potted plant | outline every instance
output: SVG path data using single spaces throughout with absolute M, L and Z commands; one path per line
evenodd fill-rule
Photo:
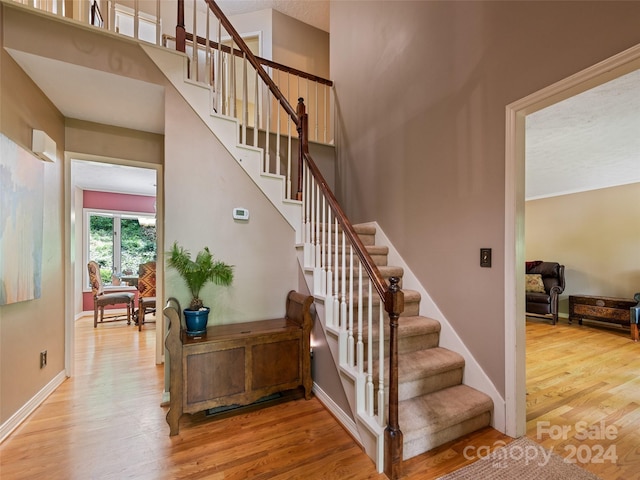
M 189 307 L 183 310 L 185 317 L 187 335 L 198 335 L 206 332 L 207 325 L 210 308 L 204 306 L 199 296 L 201 288 L 210 281 L 218 285 L 229 286 L 233 280 L 233 267 L 221 261 L 216 261 L 207 247 L 200 251 L 193 261 L 189 252 L 175 242 L 168 254 L 167 266 L 175 269 L 184 280 L 192 296 Z

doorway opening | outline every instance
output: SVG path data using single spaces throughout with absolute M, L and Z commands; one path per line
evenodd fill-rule
M 557 83 L 507 106 L 506 111 L 505 180 L 505 315 L 506 433 L 511 436 L 518 437 L 526 434 L 526 376 L 525 355 L 526 349 L 524 293 L 525 253 L 525 153 L 526 117 L 549 106 L 634 71 L 640 69 L 640 44 Z
M 153 260 L 161 263 L 163 239 L 162 222 L 156 222 L 156 218 L 162 218 L 162 203 L 161 166 L 118 159 L 90 157 L 67 153 L 65 161 L 66 193 L 67 231 L 66 249 L 68 256 L 66 280 L 66 363 L 67 376 L 73 376 L 74 338 L 75 321 L 88 314 L 93 315 L 93 295 L 88 281 L 87 264 L 89 260 L 98 260 L 104 284 L 119 290 L 125 290 L 137 296 L 137 265 Z M 155 363 L 159 364 L 163 362 L 162 321 L 155 326 Z M 162 299 L 163 273 L 161 267 L 156 273 L 156 297 Z

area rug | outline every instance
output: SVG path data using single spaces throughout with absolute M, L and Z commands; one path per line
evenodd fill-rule
M 439 478 L 438 480 L 565 480 L 601 480 L 597 476 L 572 463 L 566 463 L 560 455 L 553 453 L 526 437 L 522 437 L 506 445 L 498 448 L 489 454 L 483 454 L 482 449 L 467 449 L 464 455 L 473 455 L 478 461 L 459 470 Z

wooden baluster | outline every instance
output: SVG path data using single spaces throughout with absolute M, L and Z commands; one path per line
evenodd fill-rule
M 319 83 L 315 82 L 315 120 L 314 135 L 315 141 L 319 141 L 319 134 L 318 130 L 319 122 L 319 105 L 318 88 L 318 84 Z
M 290 116 L 287 116 L 287 162 L 286 185 L 286 198 L 289 199 L 291 198 L 291 193 L 292 187 L 291 183 L 292 169 L 292 133 L 291 128 L 292 120 Z
M 212 81 L 213 77 L 212 72 L 211 49 L 210 34 L 210 11 L 211 10 L 207 9 L 206 14 L 206 23 L 205 27 L 206 33 L 205 40 L 206 38 L 205 47 L 205 81 L 208 85 L 212 85 Z
M 325 228 L 328 230 L 327 235 L 327 240 L 325 258 L 326 256 L 326 285 L 325 308 L 325 317 L 330 320 L 332 328 L 334 325 L 333 308 L 333 286 L 332 257 L 332 234 L 332 214 L 331 210 L 327 208 L 327 222 Z
M 223 103 L 223 109 L 222 114 L 230 116 L 231 111 L 230 100 L 231 71 L 231 67 L 230 63 L 233 59 L 230 55 L 225 53 L 223 56 L 223 67 L 225 71 L 224 73 L 225 75 L 222 89 Z
M 248 82 L 247 61 L 246 54 L 243 54 L 242 89 L 241 110 L 241 125 L 242 137 L 241 141 L 243 145 L 247 145 L 247 133 L 248 111 Z
M 342 237 L 342 254 L 341 269 L 342 273 L 341 278 L 341 323 L 346 324 L 347 318 L 346 312 L 347 300 L 346 290 L 347 288 L 347 280 L 346 276 L 347 274 L 346 263 L 347 253 L 346 236 L 343 232 Z
M 340 311 L 339 290 L 339 267 L 338 269 L 339 261 L 339 247 L 338 243 L 339 235 L 339 227 L 338 220 L 336 215 L 334 222 L 334 248 L 335 252 L 334 271 L 334 280 L 333 284 L 334 288 L 334 292 L 333 297 L 334 301 L 333 310 L 333 314 L 334 322 L 338 322 Z
M 259 100 L 259 77 L 258 72 L 254 70 L 255 76 L 254 80 L 255 84 L 254 105 L 253 143 L 254 148 L 258 146 L 259 126 L 259 115 L 261 110 Z
M 346 363 L 348 358 L 347 337 L 348 311 L 348 307 L 346 293 L 346 264 L 347 250 L 346 237 L 343 233 L 342 240 L 342 260 L 341 265 L 342 265 L 340 315 L 339 344 L 339 362 L 341 366 Z
M 316 197 L 316 222 L 315 227 L 316 231 L 315 236 L 315 251 L 314 255 L 315 261 L 313 276 L 314 280 L 314 289 L 317 295 L 322 295 L 321 260 L 321 234 L 320 230 L 321 226 L 320 203 L 320 188 L 316 184 L 316 190 L 314 194 Z
M 229 56 L 230 68 L 230 77 L 231 77 L 229 86 L 230 92 L 230 116 L 236 117 L 236 62 L 234 52 L 234 41 L 232 38 L 231 43 L 231 52 Z
M 303 212 L 304 217 L 303 220 L 304 252 L 304 265 L 306 268 L 310 268 L 312 264 L 311 259 L 311 234 L 310 211 L 310 203 L 312 199 L 310 192 L 309 186 L 312 176 L 309 172 L 307 164 L 304 162 L 305 174 L 304 178 L 305 188 L 303 198 L 304 205 Z
M 156 19 L 155 23 L 156 41 L 156 45 L 160 46 L 162 42 L 162 38 L 161 21 L 160 23 L 161 15 L 161 3 L 163 2 L 157 1 L 156 4 Z
M 309 267 L 311 268 L 315 267 L 315 225 L 316 221 L 315 212 L 315 191 L 312 187 L 309 192 L 310 196 L 310 210 L 311 220 L 309 228 L 310 232 L 309 262 Z M 310 178 L 311 186 L 315 185 L 315 179 L 312 175 Z M 314 292 L 315 290 L 315 283 L 314 285 Z
M 358 312 L 357 335 L 357 364 L 358 372 L 361 376 L 364 373 L 363 366 L 364 361 L 363 327 L 364 302 L 363 291 L 363 286 L 362 263 L 358 260 Z
M 300 201 L 301 191 L 301 172 L 300 167 L 303 161 L 305 155 L 309 153 L 308 144 L 308 116 L 304 102 L 304 98 L 298 98 L 297 111 L 296 110 L 299 120 L 298 130 L 299 138 L 298 168 L 297 194 L 296 198 Z
M 378 409 L 378 422 L 381 427 L 385 424 L 385 397 L 384 374 L 385 351 L 384 318 L 384 310 L 380 304 L 379 315 L 379 352 L 378 356 L 379 364 Z
M 391 479 L 399 479 L 402 475 L 403 439 L 403 435 L 399 426 L 398 409 L 398 319 L 404 308 L 404 295 L 399 286 L 399 277 L 391 277 L 385 300 L 385 308 L 390 317 L 389 388 L 388 422 L 385 432 L 385 460 L 384 473 Z
M 197 15 L 196 0 L 193 0 L 193 18 L 192 31 L 193 33 L 192 50 L 191 73 L 190 78 L 196 81 L 200 80 L 199 79 L 198 54 L 197 31 Z
M 134 0 L 134 12 L 133 17 L 134 27 L 133 38 L 137 40 L 138 38 L 139 40 L 139 24 L 140 20 L 139 15 L 139 0 Z
M 326 263 L 327 259 L 326 252 L 327 224 L 326 212 L 327 208 L 326 204 L 326 200 L 324 196 L 322 196 L 322 225 L 321 258 L 320 266 L 321 272 L 321 291 L 326 300 L 327 290 L 327 276 Z
M 373 374 L 373 316 L 372 301 L 373 295 L 372 282 L 369 280 L 368 296 L 369 294 L 369 307 L 367 327 L 368 334 L 367 351 L 367 372 L 366 395 L 367 404 L 366 406 L 368 415 L 372 417 L 374 416 L 374 397 Z M 380 310 L 382 309 L 382 305 L 380 305 Z
M 265 159 L 264 172 L 268 172 L 270 167 L 270 135 L 271 111 L 271 107 L 272 97 L 268 88 L 266 90 L 266 126 L 265 130 L 266 134 L 265 145 Z
M 186 35 L 184 15 L 184 0 L 178 0 L 177 5 L 177 14 L 176 37 L 176 50 L 185 53 L 186 51 Z M 113 22 L 114 27 L 116 22 Z
M 353 320 L 354 322 L 353 313 L 354 303 L 353 266 L 353 249 L 350 244 L 350 254 L 349 277 L 349 302 L 348 335 L 348 357 L 347 355 L 349 367 L 354 367 L 355 355 L 354 349 L 355 349 L 353 333 Z
M 324 126 L 323 124 L 324 130 L 324 143 L 327 143 L 327 125 L 328 121 L 327 116 L 327 101 L 328 95 L 327 91 L 328 89 L 327 85 L 324 85 L 323 88 L 323 106 Z
M 281 139 L 280 141 L 281 123 L 281 115 L 282 111 L 278 102 L 277 115 L 277 121 L 276 144 L 276 160 L 275 173 L 279 175 L 280 173 L 280 147 Z M 280 71 L 278 71 L 278 84 L 280 79 Z
M 217 39 L 218 48 L 217 53 L 217 64 L 216 87 L 216 96 L 217 100 L 216 105 L 216 109 L 217 113 L 223 114 L 224 110 L 223 109 L 223 87 L 222 87 L 224 79 L 223 66 L 223 52 L 221 42 L 221 33 L 222 25 L 219 18 L 218 20 Z

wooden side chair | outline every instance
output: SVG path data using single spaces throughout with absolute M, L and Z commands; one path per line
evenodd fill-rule
M 155 314 L 156 308 L 156 262 L 152 261 L 139 265 L 138 278 L 138 289 L 139 293 L 137 319 L 139 331 L 141 331 L 142 326 L 145 322 L 146 313 L 150 312 Z M 147 323 L 155 323 L 155 321 L 150 321 Z
M 127 313 L 127 324 L 131 324 L 131 316 L 135 307 L 134 302 L 135 297 L 134 293 L 124 292 L 104 293 L 104 286 L 101 279 L 99 265 L 94 261 L 88 262 L 88 269 L 90 282 L 94 299 L 94 329 L 100 321 L 100 323 L 125 320 L 122 315 L 115 315 L 108 317 L 104 317 L 104 312 L 105 306 L 112 305 L 126 305 Z

